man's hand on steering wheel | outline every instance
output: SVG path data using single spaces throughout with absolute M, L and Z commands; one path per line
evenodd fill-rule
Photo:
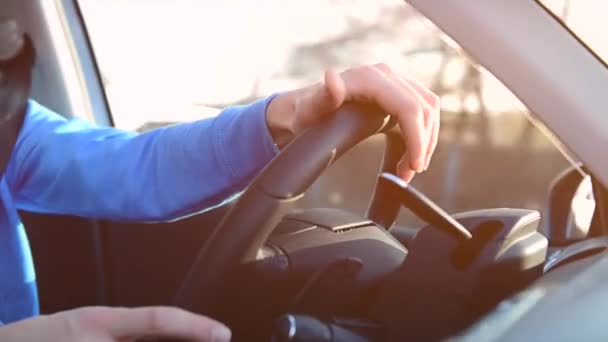
M 324 81 L 304 88 L 287 92 L 276 97 L 270 104 L 267 111 L 267 124 L 278 146 L 284 146 L 296 135 L 317 122 L 323 117 L 332 113 L 345 102 L 359 102 L 375 104 L 388 114 L 393 115 L 398 122 L 407 150 L 396 171 L 400 177 L 409 182 L 417 172 L 422 172 L 427 169 L 437 143 L 440 120 L 439 119 L 440 101 L 436 95 L 416 81 L 404 77 L 394 72 L 386 64 L 377 64 L 350 69 L 340 73 L 330 70 L 325 72 Z

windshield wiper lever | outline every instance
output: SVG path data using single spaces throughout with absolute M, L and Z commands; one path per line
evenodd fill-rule
M 470 240 L 472 237 L 471 233 L 462 225 L 432 201 L 423 194 L 397 176 L 386 172 L 382 172 L 379 177 L 379 186 L 386 186 L 391 187 L 391 192 L 397 196 L 402 205 L 411 210 L 416 216 L 425 221 L 431 226 L 455 238 L 460 241 Z

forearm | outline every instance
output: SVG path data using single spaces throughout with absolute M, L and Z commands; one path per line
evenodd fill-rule
M 77 215 L 88 217 L 144 221 L 173 219 L 220 203 L 229 196 L 242 189 L 249 181 L 277 152 L 266 127 L 265 108 L 269 100 L 265 99 L 249 106 L 231 107 L 215 118 L 155 130 L 142 134 L 131 133 L 108 128 L 98 128 L 79 121 L 68 121 L 41 109 L 27 118 L 25 128 L 15 148 L 11 169 L 7 171 L 7 176 L 19 207 L 31 211 Z

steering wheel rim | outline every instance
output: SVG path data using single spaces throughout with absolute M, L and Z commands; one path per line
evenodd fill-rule
M 174 304 L 182 308 L 211 316 L 217 311 L 218 305 L 216 296 L 229 270 L 240 263 L 255 260 L 257 253 L 283 217 L 321 174 L 345 153 L 365 139 L 379 133 L 385 133 L 387 137 L 381 172 L 394 172 L 398 162 L 404 151 L 404 146 L 394 121 L 375 106 L 358 104 L 346 104 L 338 109 L 335 114 L 298 136 L 277 155 L 258 175 L 240 196 L 200 249 L 188 273 L 174 299 Z M 400 203 L 388 200 L 382 187 L 376 186 L 368 211 L 367 216 L 387 229 L 395 220 L 400 208 Z

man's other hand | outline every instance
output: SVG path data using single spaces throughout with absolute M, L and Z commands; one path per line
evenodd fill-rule
M 175 338 L 193 341 L 226 342 L 230 340 L 231 336 L 230 330 L 220 323 L 203 316 L 198 315 L 173 307 L 114 308 L 104 307 L 87 307 L 44 316 L 35 317 L 0 327 L 0 341 L 25 342 L 51 341 L 74 342 L 78 341 L 97 342 L 124 342 L 144 338 Z

